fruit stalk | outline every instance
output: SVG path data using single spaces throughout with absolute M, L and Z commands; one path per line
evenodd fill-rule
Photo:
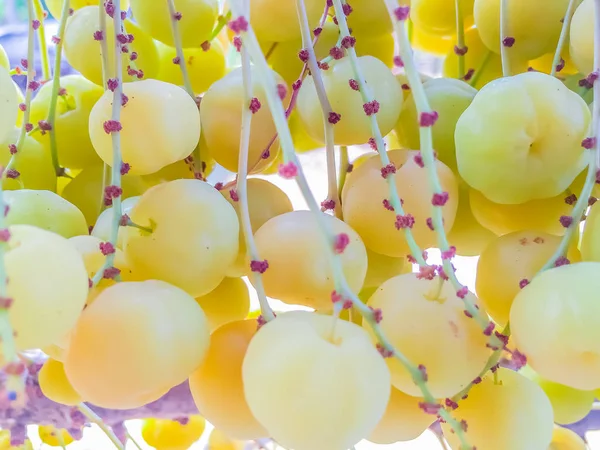
M 240 209 L 240 217 L 248 256 L 251 261 L 261 261 L 254 238 L 250 219 L 247 190 L 247 181 L 248 155 L 250 139 L 252 117 L 253 113 L 250 109 L 250 105 L 253 97 L 252 87 L 250 58 L 245 48 L 242 44 L 241 51 L 243 82 L 245 96 L 242 111 L 242 123 L 238 167 L 237 184 L 236 188 L 239 199 Z M 268 302 L 265 291 L 261 273 L 257 271 L 252 271 L 251 275 L 259 300 L 262 318 L 266 321 L 273 320 L 275 316 Z
M 170 23 L 178 61 L 178 64 L 182 73 L 185 89 L 194 100 L 195 96 L 185 61 L 178 24 L 177 13 L 174 2 L 174 0 L 167 0 L 170 17 Z
M 458 59 L 458 79 L 462 79 L 465 74 L 465 53 L 469 50 L 465 47 L 464 36 L 464 19 L 460 5 L 460 0 L 455 0 L 456 27 L 457 33 L 457 45 L 455 49 Z
M 413 364 L 401 353 L 394 348 L 387 339 L 379 326 L 376 312 L 363 303 L 349 287 L 339 261 L 339 256 L 333 250 L 334 236 L 312 194 L 295 153 L 290 132 L 282 102 L 276 91 L 276 81 L 268 66 L 251 26 L 245 21 L 247 27 L 241 31 L 242 41 L 253 59 L 257 73 L 264 88 L 275 125 L 279 134 L 284 155 L 284 163 L 279 167 L 291 169 L 296 172 L 294 177 L 311 211 L 315 216 L 323 237 L 330 260 L 336 292 L 351 302 L 357 309 L 373 330 L 383 350 L 388 354 L 399 360 L 412 376 L 415 383 L 421 390 L 425 403 L 437 405 L 437 401 L 432 395 L 427 386 L 425 378 L 417 366 Z M 450 424 L 467 448 L 463 430 L 458 422 L 441 406 L 438 414 Z M 231 4 L 234 15 L 243 18 L 242 9 L 237 0 Z
M 474 74 L 469 83 L 470 86 L 475 87 L 477 83 L 481 77 L 483 72 L 486 68 L 491 60 L 492 54 L 491 50 L 487 49 L 485 56 L 482 61 L 478 68 L 476 69 Z
M 29 20 L 28 33 L 27 62 L 27 79 L 23 121 L 18 139 L 16 145 L 16 152 L 12 154 L 8 164 L 4 171 L 3 175 L 6 176 L 10 173 L 14 174 L 16 171 L 17 179 L 19 174 L 15 168 L 17 157 L 24 143 L 28 131 L 30 116 L 30 106 L 33 92 L 37 86 L 35 81 L 34 54 L 34 33 L 35 35 L 34 22 L 37 20 L 34 9 L 33 0 L 27 0 L 28 12 L 28 22 Z
M 349 159 L 348 150 L 347 146 L 340 146 L 339 151 L 340 156 L 339 171 L 338 192 L 342 192 L 343 187 L 344 187 L 348 172 L 350 168 L 350 164 Z
M 60 89 L 60 73 L 62 58 L 62 54 L 64 35 L 67 20 L 69 16 L 70 4 L 70 0 L 63 0 L 61 15 L 57 35 L 54 40 L 55 44 L 55 55 L 52 85 L 52 90 L 47 120 L 49 127 L 49 132 L 51 151 L 51 156 L 56 175 L 60 176 L 64 173 L 64 169 L 60 165 L 58 153 L 55 124 L 57 103 Z
M 10 303 L 9 299 L 7 286 L 8 282 L 8 277 L 5 264 L 5 252 L 8 246 L 7 242 L 10 235 L 5 223 L 5 218 L 8 206 L 5 202 L 2 189 L 2 183 L 0 183 L 0 230 L 3 230 L 3 235 L 8 235 L 5 241 L 0 243 L 0 297 L 3 301 L 2 307 L 0 307 L 0 337 L 2 341 L 3 357 L 5 363 L 11 363 L 17 359 L 17 355 L 12 326 L 10 321 L 9 312 Z
M 508 0 L 500 0 L 500 41 L 501 59 L 502 65 L 503 77 L 507 77 L 511 75 L 510 59 L 508 53 L 508 46 L 505 40 L 509 38 L 508 27 Z
M 401 56 L 413 95 L 420 120 L 419 129 L 422 156 L 424 165 L 428 173 L 428 178 L 433 197 L 444 195 L 436 169 L 433 147 L 432 124 L 422 119 L 425 117 L 437 118 L 436 113 L 431 108 L 414 62 L 405 26 L 408 13 L 407 7 L 400 7 L 401 12 L 396 13 L 397 6 L 393 0 L 385 0 L 387 4 L 397 37 Z M 442 253 L 443 268 L 444 272 L 455 288 L 457 293 L 464 292 L 464 288 L 458 280 L 452 262 L 453 253 L 448 241 L 443 222 L 442 207 L 434 202 L 432 197 L 432 223 L 437 235 L 439 248 Z M 489 320 L 481 314 L 469 297 L 462 295 L 466 309 L 478 323 L 484 331 L 489 324 Z M 492 340 L 498 340 L 493 334 Z
M 119 130 L 115 130 L 111 131 L 111 137 L 113 149 L 113 159 L 111 171 L 111 186 L 104 189 L 104 198 L 108 199 L 106 189 L 110 188 L 117 193 L 110 196 L 112 202 L 113 212 L 110 236 L 109 241 L 113 248 L 116 248 L 119 229 L 122 217 L 121 178 L 121 172 L 123 164 L 120 146 L 120 118 L 123 99 L 122 60 L 122 51 L 118 36 L 121 33 L 122 27 L 120 0 L 113 0 L 115 13 L 113 14 L 115 55 L 114 66 L 115 64 L 114 85 L 111 121 L 114 124 L 119 124 Z M 93 286 L 96 286 L 103 278 L 107 269 L 113 268 L 114 260 L 116 253 L 114 252 L 107 252 L 106 259 L 104 263 L 94 276 L 92 280 Z M 109 89 L 106 83 L 104 89 Z
M 48 49 L 46 40 L 44 11 L 41 0 L 35 0 L 34 4 L 36 15 L 40 22 L 40 26 L 38 30 L 38 42 L 40 53 L 41 60 L 42 76 L 44 80 L 49 80 L 51 76 Z
M 109 438 L 116 448 L 120 450 L 124 450 L 126 448 L 124 446 L 115 434 L 110 427 L 108 427 L 100 417 L 84 403 L 80 403 L 77 408 L 80 412 L 92 423 L 97 425 Z M 115 0 L 116 5 L 120 3 L 120 0 Z
M 567 8 L 566 13 L 563 19 L 563 23 L 559 39 L 554 56 L 551 71 L 551 76 L 556 76 L 557 69 L 561 63 L 561 54 L 568 35 L 569 28 L 574 11 L 575 7 L 575 0 L 570 0 Z
M 308 59 L 307 63 L 311 73 L 323 115 L 324 130 L 326 149 L 328 192 L 326 202 L 334 201 L 334 212 L 337 218 L 341 218 L 341 208 L 337 182 L 334 141 L 334 125 L 328 120 L 333 111 L 326 92 L 325 87 L 321 73 L 311 41 L 307 15 L 304 0 L 296 0 L 296 5 L 302 38 L 303 47 L 308 53 Z

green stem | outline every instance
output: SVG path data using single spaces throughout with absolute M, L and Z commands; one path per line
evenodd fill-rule
M 488 49 L 482 61 L 479 66 L 475 71 L 474 75 L 473 76 L 469 82 L 470 85 L 474 87 L 477 83 L 483 74 L 488 65 L 491 60 L 492 56 L 492 51 Z
M 185 89 L 192 98 L 195 99 L 195 95 L 193 89 L 188 72 L 183 51 L 178 22 L 175 16 L 177 12 L 175 7 L 174 0 L 167 0 L 170 17 L 170 21 L 173 39 L 175 44 L 177 57 L 179 60 L 179 65 L 184 82 Z
M 92 423 L 96 425 L 104 432 L 118 450 L 125 450 L 124 446 L 115 434 L 94 411 L 89 408 L 85 403 L 80 403 L 77 407 L 82 414 Z M 116 3 L 120 3 L 120 0 L 112 0 Z
M 231 11 L 226 11 L 228 12 L 224 15 L 220 15 L 218 18 L 217 24 L 212 33 L 209 39 L 209 42 L 217 38 L 219 34 L 225 26 L 229 21 L 232 15 Z
M 502 64 L 503 76 L 507 77 L 511 75 L 510 59 L 508 53 L 508 47 L 504 43 L 505 38 L 509 37 L 508 28 L 508 0 L 500 0 L 500 47 Z
M 349 165 L 350 165 L 349 161 L 348 148 L 347 146 L 340 146 L 339 153 L 340 153 L 339 174 L 339 184 L 338 191 L 341 193 L 345 184 L 348 172 Z
M 143 450 L 141 446 L 137 441 L 137 440 L 133 438 L 133 437 L 127 429 L 126 430 L 126 436 L 134 445 L 138 450 Z
M 570 0 L 567 9 L 566 13 L 563 19 L 563 23 L 559 39 L 554 56 L 551 71 L 551 76 L 556 76 L 557 68 L 560 63 L 562 50 L 566 41 L 569 30 L 569 26 L 574 12 L 575 6 L 575 0 Z
M 465 74 L 465 57 L 463 53 L 465 48 L 464 31 L 464 19 L 460 5 L 460 0 L 455 0 L 455 6 L 457 37 L 457 48 L 459 51 L 457 55 L 458 57 L 458 79 L 462 79 Z M 410 42 L 410 36 L 409 39 Z
M 42 76 L 44 80 L 49 80 L 51 76 L 49 59 L 48 50 L 46 39 L 44 11 L 41 0 L 35 0 L 34 6 L 37 18 L 40 22 L 40 26 L 38 30 L 38 43 L 40 52 L 42 72 Z
M 55 48 L 55 54 L 52 90 L 48 114 L 47 121 L 50 126 L 49 134 L 50 140 L 52 162 L 57 176 L 61 175 L 63 171 L 60 165 L 58 154 L 57 140 L 56 135 L 55 124 L 58 96 L 60 88 L 60 73 L 62 58 L 62 52 L 65 28 L 67 20 L 69 16 L 70 4 L 70 0 L 63 0 L 61 16 L 57 33 L 57 42 Z

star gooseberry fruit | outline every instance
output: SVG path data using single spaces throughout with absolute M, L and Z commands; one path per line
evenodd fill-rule
M 455 136 L 457 162 L 460 175 L 470 186 L 479 191 L 490 200 L 497 203 L 514 204 L 556 196 L 567 189 L 588 162 L 582 142 L 587 135 L 590 119 L 590 112 L 584 101 L 556 78 L 542 73 L 529 72 L 493 81 L 484 87 L 476 96 L 457 122 Z

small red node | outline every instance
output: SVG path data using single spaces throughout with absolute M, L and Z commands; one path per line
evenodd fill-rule
M 382 203 L 384 208 L 390 211 L 394 211 L 394 207 L 393 207 L 388 199 L 384 199 Z
M 418 406 L 423 410 L 426 414 L 437 415 L 442 407 L 441 405 L 427 402 L 419 402 Z
M 491 336 L 495 328 L 495 324 L 494 323 L 490 321 L 486 327 L 483 331 L 483 334 L 487 336 Z
M 573 217 L 571 216 L 563 216 L 565 215 L 561 216 L 559 220 L 561 224 L 564 228 L 569 228 L 573 222 Z
M 242 41 L 240 37 L 239 36 L 235 36 L 233 39 L 233 44 L 237 51 L 238 52 L 242 51 L 241 50 L 242 45 Z
M 354 91 L 358 91 L 359 90 L 359 86 L 358 82 L 354 79 L 350 79 L 349 81 L 349 85 Z
M 299 90 L 302 85 L 302 80 L 299 79 L 292 83 L 292 89 L 295 91 Z
M 377 308 L 375 309 L 371 307 L 369 307 L 373 315 L 373 319 L 378 325 L 383 319 L 383 314 L 381 309 Z
M 334 304 L 342 300 L 342 295 L 335 290 L 331 292 L 331 300 Z
M 38 30 L 41 24 L 41 22 L 39 20 L 35 19 L 31 22 L 33 30 Z
M 122 162 L 121 164 L 120 173 L 121 175 L 125 175 L 129 172 L 131 167 L 129 163 Z
M 121 270 L 115 267 L 111 267 L 106 269 L 105 269 L 103 273 L 103 278 L 108 279 L 115 279 L 121 272 Z
M 439 265 L 441 266 L 437 266 L 437 272 L 440 277 L 445 281 L 449 280 L 448 279 L 448 277 L 443 268 L 443 266 Z
M 214 186 L 215 189 L 217 190 L 221 190 L 223 187 L 224 186 L 222 182 L 217 182 Z
M 466 317 L 471 318 L 473 318 L 473 315 L 467 310 L 463 310 L 463 314 L 464 313 Z
M 423 365 L 422 364 L 418 365 L 418 370 L 420 371 L 422 380 L 425 382 L 429 381 L 428 380 L 428 375 L 426 369 L 427 368 Z
M 0 229 L 0 242 L 7 242 L 10 240 L 11 234 L 7 227 L 3 229 Z
M 28 68 L 28 60 L 24 58 L 20 61 L 22 67 L 27 70 Z
M 181 60 L 179 56 L 177 56 L 172 59 L 173 64 L 178 65 L 180 64 Z
M 41 131 L 43 135 L 44 134 L 47 132 L 52 130 L 52 125 L 48 122 L 45 120 L 41 120 L 39 121 L 38 122 L 38 127 Z
M 119 80 L 114 78 L 112 78 L 107 81 L 107 89 L 108 89 L 112 92 L 113 92 L 118 88 L 119 84 Z
M 25 123 L 25 128 L 26 132 L 30 132 L 32 131 L 34 127 L 33 128 L 33 124 L 29 123 L 27 123 L 26 125 Z
M 321 203 L 321 207 L 322 211 L 333 210 L 335 210 L 336 203 L 335 200 L 330 199 L 322 202 Z
M 430 112 L 425 112 L 421 113 L 419 123 L 421 127 L 430 127 L 434 125 L 437 121 L 439 117 L 439 115 L 436 111 L 432 111 Z
M 564 69 L 565 65 L 566 64 L 564 59 L 562 58 L 561 57 L 559 64 L 556 65 L 556 72 L 560 72 Z
M 407 91 L 411 89 L 410 88 L 409 84 L 403 83 L 401 86 L 402 89 Z
M 60 44 L 61 40 L 58 36 L 54 35 L 53 35 L 51 39 L 52 43 L 54 43 L 56 45 Z
M 239 201 L 239 197 L 236 190 L 235 189 L 231 189 L 229 192 L 230 197 L 232 201 L 237 202 Z
M 308 50 L 304 49 L 303 49 L 298 52 L 298 57 L 301 61 L 301 62 L 305 63 L 307 62 L 309 58 L 309 54 Z
M 328 118 L 328 122 L 334 125 L 338 123 L 341 119 L 341 115 L 338 113 L 332 111 L 332 112 L 329 113 Z
M 569 196 L 565 197 L 565 203 L 569 205 L 574 205 L 577 201 L 577 196 L 574 194 L 570 194 Z
M 127 16 L 127 11 L 121 11 L 120 14 L 121 20 L 125 20 Z
M 255 97 L 251 99 L 249 106 L 249 108 L 252 113 L 253 114 L 257 113 L 260 109 L 261 108 L 261 104 L 257 97 Z
M 385 358 L 389 358 L 393 356 L 393 351 L 385 348 L 382 344 L 378 343 L 376 344 L 376 348 L 381 355 Z
M 432 205 L 435 206 L 444 206 L 447 202 L 449 198 L 449 196 L 448 192 L 444 192 L 440 193 L 435 193 L 432 197 Z
M 588 149 L 592 149 L 596 146 L 597 140 L 597 138 L 595 137 L 588 137 L 583 140 L 581 144 L 583 148 Z
M 289 162 L 284 164 L 280 164 L 278 168 L 278 172 L 280 176 L 286 179 L 292 179 L 296 177 L 298 173 L 298 169 L 294 162 Z
M 392 163 L 389 164 L 381 168 L 381 176 L 385 179 L 387 179 L 388 176 L 396 173 L 396 168 L 394 164 Z
M 368 141 L 369 146 L 372 150 L 376 151 L 378 150 L 377 145 L 377 144 L 376 140 L 372 137 L 370 137 Z
M 242 32 L 246 32 L 248 28 L 248 23 L 244 16 L 240 16 L 233 20 L 228 23 L 229 28 L 236 34 L 240 34 Z
M 442 252 L 441 255 L 443 260 L 448 260 L 453 259 L 456 255 L 456 248 L 455 246 L 451 246 L 448 250 Z
M 379 102 L 377 100 L 373 100 L 364 104 L 363 105 L 363 109 L 366 115 L 370 116 L 379 112 L 380 106 Z
M 67 90 L 64 88 L 59 88 L 58 94 L 59 96 L 63 96 L 67 95 Z
M 465 46 L 465 47 L 454 46 L 454 52 L 456 55 L 463 56 L 468 52 L 468 47 Z
M 113 200 L 114 199 L 120 197 L 122 194 L 122 189 L 118 186 L 115 185 L 105 186 L 104 197 L 104 202 L 105 206 L 112 206 Z
M 120 219 L 119 224 L 119 225 L 123 227 L 128 225 L 130 221 L 130 217 L 126 214 L 123 214 Z
M 471 68 L 469 68 L 466 74 L 463 76 L 463 80 L 466 81 L 470 81 L 475 73 L 475 69 Z
M 182 13 L 180 12 L 175 12 L 173 15 L 173 19 L 177 21 L 180 21 L 182 18 Z
M 467 422 L 464 419 L 460 421 L 460 423 L 461 429 L 465 432 L 467 432 L 468 426 Z M 474 450 L 476 450 L 475 446 L 473 449 Z M 458 407 L 458 405 L 455 406 Z
M 252 260 L 250 263 L 250 268 L 252 272 L 256 272 L 261 274 L 265 273 L 269 266 L 268 261 L 266 260 L 259 261 L 257 260 Z
M 397 215 L 396 217 L 395 226 L 397 230 L 409 228 L 410 230 L 414 225 L 415 221 L 414 217 L 410 214 L 405 214 L 407 215 Z
M 462 299 L 464 299 L 467 295 L 469 291 L 468 292 L 468 288 L 463 286 L 462 288 L 457 291 L 457 296 Z
M 567 258 L 563 256 L 557 258 L 554 264 L 555 267 L 558 267 L 571 264 L 570 263 L 570 260 Z
M 130 61 L 134 61 L 137 60 L 138 56 L 137 52 L 132 52 L 129 57 Z
M 521 279 L 519 283 L 519 287 L 522 289 L 528 285 L 530 283 L 529 280 L 525 279 Z
M 446 398 L 445 401 L 445 406 L 453 410 L 457 408 L 458 408 L 458 403 L 449 398 Z
M 6 174 L 7 178 L 14 179 L 18 178 L 20 176 L 20 172 L 15 169 L 8 169 L 6 172 Z
M 476 378 L 472 381 L 473 386 L 474 385 L 476 385 L 481 383 L 482 381 L 481 377 L 478 377 Z
M 348 16 L 352 13 L 353 9 L 350 4 L 346 3 L 345 2 L 342 6 L 342 10 L 343 10 L 345 16 Z
M 260 330 L 260 328 L 268 323 L 262 314 L 257 317 L 257 330 Z
M 27 86 L 29 90 L 36 91 L 41 85 L 40 83 L 34 80 L 33 80 L 29 82 Z
M 106 256 L 112 254 L 114 254 L 116 250 L 112 243 L 108 242 L 102 242 L 99 244 L 99 248 L 103 255 Z
M 17 146 L 14 144 L 9 144 L 8 146 L 10 154 L 13 155 L 17 153 Z
M 342 48 L 335 46 L 330 49 L 329 54 L 332 57 L 336 60 L 339 60 L 343 58 L 344 54 L 344 52 Z
M 336 254 L 342 254 L 350 242 L 350 239 L 347 233 L 340 233 L 335 236 L 334 241 L 333 247 Z
M 322 31 L 322 28 L 320 27 L 318 27 L 313 30 L 313 34 L 315 37 L 320 35 Z
M 281 83 L 277 84 L 277 89 L 278 95 L 281 100 L 284 100 L 287 94 L 287 89 L 285 85 Z
M 413 158 L 415 162 L 420 168 L 424 168 L 424 162 L 421 153 L 419 152 L 418 154 L 413 157 L 415 158 Z
M 394 14 L 397 20 L 400 21 L 404 21 L 408 19 L 410 11 L 410 7 L 408 6 L 400 6 L 394 10 Z
M 594 205 L 597 201 L 598 199 L 595 197 L 589 197 L 588 200 L 588 206 L 590 206 Z
M 512 351 L 512 360 L 514 368 L 514 370 L 518 370 L 525 366 L 527 363 L 527 356 L 522 353 L 518 350 L 516 349 Z
M 8 363 L 4 369 L 5 373 L 9 375 L 17 376 L 22 375 L 25 371 L 26 368 L 24 363 L 20 361 L 18 362 L 12 362 Z
M 125 106 L 127 104 L 129 100 L 128 96 L 123 93 L 122 95 L 121 93 L 121 106 Z
M 118 33 L 116 37 L 118 41 L 119 42 L 124 45 L 130 42 L 128 36 L 122 33 Z
M 202 50 L 206 52 L 206 51 L 210 50 L 211 46 L 211 43 L 208 41 L 204 41 L 201 45 Z
M 115 120 L 109 120 L 104 122 L 103 127 L 106 134 L 110 134 L 112 133 L 119 132 L 122 130 L 122 126 L 120 122 Z
M 356 42 L 356 38 L 352 36 L 346 36 L 342 39 L 341 43 L 342 47 L 348 49 L 354 47 Z
M 108 16 L 112 18 L 114 17 L 115 9 L 114 5 L 112 2 L 112 0 L 109 0 L 105 2 L 105 11 Z
M 504 47 L 511 48 L 515 43 L 515 38 L 513 37 L 505 37 L 502 42 Z
M 420 266 L 419 269 L 419 273 L 416 275 L 417 279 L 421 279 L 432 280 L 435 278 L 436 274 L 436 267 L 427 265 L 425 266 Z
M 346 171 L 347 173 L 351 173 L 353 171 L 354 167 L 354 165 L 350 163 L 351 164 L 348 164 Z
M 88 285 L 89 289 L 93 288 L 93 280 L 90 278 L 88 278 Z

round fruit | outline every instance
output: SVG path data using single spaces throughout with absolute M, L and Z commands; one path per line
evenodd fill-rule
M 367 288 L 376 288 L 389 279 L 400 274 L 410 272 L 412 269 L 412 265 L 407 262 L 406 258 L 395 258 L 379 254 L 367 249 L 368 265 L 368 269 L 363 286 L 363 290 Z
M 335 287 L 329 252 L 325 246 L 334 244 L 325 241 L 314 213 L 307 211 L 293 211 L 275 217 L 266 222 L 254 235 L 259 257 L 268 262 L 268 268 L 261 276 L 267 296 L 280 300 L 288 304 L 300 304 L 316 309 L 328 309 L 331 305 L 331 294 Z M 340 263 L 350 289 L 357 294 L 362 287 L 367 270 L 367 256 L 365 246 L 356 232 L 341 220 L 323 213 L 322 219 L 337 237 L 346 234 L 347 244 L 340 255 Z
M 554 425 L 552 440 L 550 445 L 549 450 L 585 450 L 588 448 L 586 444 L 580 436 L 579 436 L 573 431 L 567 428 L 561 427 L 557 425 Z
M 92 230 L 91 235 L 96 237 L 103 241 L 109 241 L 111 238 L 111 234 L 113 225 L 114 211 L 112 207 L 109 207 L 100 214 Z M 137 203 L 140 197 L 139 195 L 122 200 L 121 207 L 122 214 L 128 214 Z M 121 226 L 119 230 L 116 244 L 116 248 L 123 249 L 123 234 Z
M 122 161 L 130 165 L 129 175 L 147 175 L 155 172 L 190 155 L 200 140 L 200 121 L 196 102 L 180 87 L 156 80 L 146 80 L 140 82 L 124 84 L 123 89 L 129 100 L 121 111 L 120 123 L 121 127 L 120 136 Z M 108 89 L 93 108 L 89 117 L 89 132 L 93 146 L 102 160 L 109 165 L 113 165 L 113 149 L 111 132 L 107 132 L 106 124 L 112 117 L 113 93 Z
M 197 415 L 174 420 L 148 418 L 143 421 L 141 433 L 144 440 L 147 444 L 158 450 L 168 450 L 187 449 L 200 439 L 206 427 L 206 422 L 204 418 Z
M 18 100 L 17 93 L 14 87 L 13 82 L 8 70 L 3 67 L 0 67 L 0 142 L 3 142 L 14 128 L 17 119 L 18 107 Z
M 585 75 L 591 73 L 594 69 L 594 10 L 595 8 L 593 0 L 584 0 L 577 8 L 572 18 L 570 29 L 570 54 L 578 70 Z
M 250 310 L 250 296 L 247 284 L 240 278 L 232 278 L 226 277 L 216 288 L 206 295 L 196 298 L 196 300 L 202 308 L 206 315 L 211 332 L 213 332 L 220 327 L 225 324 L 246 318 Z
M 74 390 L 65 373 L 63 363 L 50 358 L 44 362 L 38 376 L 39 385 L 42 392 L 46 397 L 55 402 L 64 405 L 73 406 L 77 405 L 83 401 L 80 395 Z
M 60 447 L 68 445 L 75 441 L 66 429 L 58 429 L 51 425 L 40 425 L 38 429 L 38 433 L 42 443 L 54 447 Z M 22 447 L 10 447 L 10 449 L 20 448 Z
M 353 90 L 348 81 L 355 78 L 350 58 L 344 58 L 338 61 L 333 61 L 328 70 L 321 72 L 327 96 L 334 112 L 340 115 L 340 120 L 334 125 L 334 141 L 336 145 L 356 145 L 366 143 L 372 135 L 369 114 L 375 113 L 382 135 L 388 134 L 396 123 L 399 116 L 403 97 L 401 88 L 392 72 L 381 60 L 371 56 L 361 56 L 358 61 L 361 71 L 374 97 L 374 104 L 364 105 L 360 92 Z M 310 136 L 319 141 L 324 143 L 324 120 L 313 77 L 304 80 L 299 92 L 297 102 L 297 111 Z
M 346 321 L 336 321 L 334 329 L 332 317 L 304 311 L 295 311 L 282 314 L 261 328 L 250 342 L 242 366 L 242 375 L 246 399 L 252 413 L 260 423 L 264 425 L 270 436 L 283 446 L 297 450 L 346 450 L 373 431 L 384 415 L 390 396 L 390 375 L 383 359 L 371 342 L 367 334 L 358 326 Z
M 202 363 L 209 345 L 209 330 L 205 315 L 193 298 L 180 289 L 161 281 L 152 280 L 141 282 L 122 282 L 106 288 L 82 314 L 72 334 L 64 363 L 65 371 L 75 390 L 88 401 L 100 407 L 119 409 L 136 408 L 157 399 L 171 388 L 182 382 Z
M 263 42 L 283 42 L 301 38 L 301 33 L 300 26 L 298 22 L 298 15 L 295 3 L 291 1 L 282 2 L 277 0 L 252 0 L 249 2 L 250 10 L 250 22 L 255 33 L 258 39 Z M 305 0 L 304 3 L 308 21 L 309 28 L 314 29 L 318 24 L 324 10 L 324 5 L 322 1 L 318 0 Z
M 581 143 L 587 135 L 590 118 L 590 110 L 582 99 L 567 88 L 555 77 L 537 72 L 529 72 L 493 82 L 480 91 L 458 121 L 455 135 L 456 153 L 460 175 L 473 188 L 479 191 L 494 203 L 516 204 L 538 199 L 554 197 L 565 191 L 588 163 L 588 157 Z
M 443 36 L 453 36 L 457 33 L 456 24 L 456 2 L 453 0 L 411 0 L 411 18 L 416 26 L 429 34 Z M 473 0 L 459 0 L 460 9 L 462 17 L 466 19 L 466 28 L 469 28 L 473 22 L 472 16 L 473 12 Z
M 383 311 L 383 319 L 380 324 L 381 329 L 392 345 L 410 361 L 424 366 L 428 377 L 428 388 L 435 398 L 453 397 L 479 375 L 491 353 L 486 346 L 488 337 L 483 334 L 477 322 L 465 315 L 465 301 L 457 296 L 452 284 L 437 278 L 430 280 L 419 278 L 417 274 L 411 273 L 394 277 L 382 284 L 368 301 L 370 307 Z M 414 382 L 410 372 L 395 358 L 386 359 L 391 372 L 393 386 L 405 393 L 414 396 L 421 396 L 421 390 Z M 469 293 L 467 298 L 473 303 L 479 303 L 474 295 Z M 398 297 L 400 291 L 402 296 Z

